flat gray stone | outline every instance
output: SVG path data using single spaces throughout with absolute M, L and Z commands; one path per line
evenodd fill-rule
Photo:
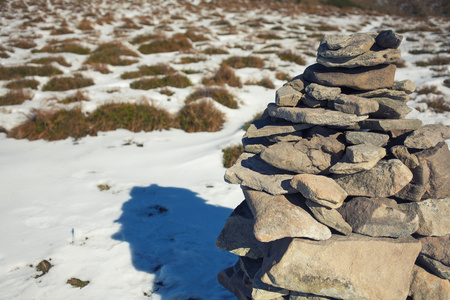
M 334 102 L 334 108 L 339 111 L 346 113 L 358 115 L 358 116 L 367 115 L 371 113 L 377 112 L 379 108 L 378 102 L 373 100 L 351 95 L 340 94 Z
M 409 169 L 398 159 L 393 159 L 389 160 L 381 160 L 371 169 L 354 174 L 344 175 L 332 175 L 335 180 L 349 195 L 354 196 L 379 197 L 389 197 L 395 195 L 411 181 L 413 175 Z
M 272 103 L 268 105 L 269 116 L 279 118 L 296 123 L 303 123 L 315 125 L 324 125 L 340 127 L 344 127 L 349 126 L 366 119 L 368 116 L 359 116 L 352 114 L 348 114 L 324 108 L 317 108 L 285 107 L 280 107 Z
M 306 68 L 304 72 L 304 76 L 306 80 L 326 86 L 341 87 L 347 87 L 358 90 L 373 90 L 391 87 L 394 81 L 396 66 L 392 64 L 388 65 L 381 65 L 370 67 L 342 68 L 332 68 L 326 67 L 320 64 L 315 64 Z
M 371 169 L 386 155 L 386 151 L 384 148 L 376 146 L 369 144 L 361 144 L 347 147 L 346 152 L 344 156 L 343 161 L 337 163 L 330 168 L 330 172 L 336 174 L 352 174 Z
M 298 123 L 283 122 L 274 124 L 266 125 L 260 128 L 258 128 L 253 124 L 250 125 L 247 131 L 246 135 L 248 138 L 265 137 L 289 133 L 294 133 L 306 129 L 310 128 L 314 125 Z
M 443 264 L 438 261 L 423 255 L 419 255 L 418 260 L 418 264 L 424 267 L 432 273 L 437 276 L 444 279 L 450 279 L 450 267 Z
M 237 184 L 257 190 L 264 191 L 275 195 L 295 192 L 297 191 L 290 186 L 290 181 L 294 175 L 282 170 L 276 168 L 266 163 L 257 155 L 250 153 L 243 153 L 232 167 L 228 168 L 225 174 L 224 178 L 226 182 Z
M 367 98 L 388 98 L 393 100 L 397 100 L 402 102 L 405 103 L 410 99 L 409 95 L 403 91 L 392 90 L 388 89 L 378 89 L 376 90 L 370 91 L 356 94 L 357 96 Z
M 407 79 L 408 80 L 398 81 L 394 82 L 394 83 L 391 88 L 392 88 L 392 90 L 400 91 L 404 91 L 405 93 L 410 94 L 414 92 L 416 88 L 416 85 L 411 80 Z
M 374 51 L 368 51 L 360 55 L 353 57 L 347 57 L 337 58 L 325 57 L 318 55 L 317 58 L 317 63 L 327 67 L 355 68 L 356 67 L 366 67 L 375 66 L 383 64 L 389 64 L 397 62 L 401 57 L 401 51 L 398 49 L 384 49 L 386 50 Z
M 337 87 L 329 87 L 321 85 L 314 83 L 310 83 L 305 89 L 306 93 L 313 98 L 317 100 L 335 100 L 337 96 L 341 93 L 341 89 Z
M 439 143 L 445 141 L 446 139 L 450 139 L 450 125 L 431 124 L 427 124 L 419 129 L 414 131 L 405 139 L 404 144 L 406 147 L 416 149 L 425 149 L 430 148 L 435 146 Z
M 340 37 L 336 38 L 325 37 L 321 42 L 318 49 L 318 54 L 323 57 L 335 58 L 350 57 L 354 57 L 362 54 L 370 50 L 370 49 L 375 42 L 375 39 L 371 35 L 362 33 L 358 33 L 350 35 L 350 40 L 343 41 L 344 39 Z M 329 48 L 330 43 L 332 48 L 336 48 L 346 44 L 348 45 L 345 46 L 334 50 Z M 340 42 L 335 43 L 339 38 Z
M 300 103 L 301 99 L 303 96 L 303 94 L 293 89 L 291 86 L 285 85 L 280 88 L 276 91 L 276 95 L 275 102 L 278 106 L 288 106 L 293 107 Z
M 254 280 L 253 281 L 252 300 L 266 300 L 279 299 L 283 299 L 283 296 L 285 296 L 289 295 L 289 291 L 285 289 L 280 288 L 269 285 L 261 281 L 261 278 L 260 280 L 262 274 L 260 269 L 257 273 Z
M 423 201 L 400 204 L 399 207 L 404 210 L 411 211 L 415 213 L 419 216 L 419 227 L 417 231 L 418 234 L 426 236 L 442 236 L 450 234 L 450 218 L 447 216 L 450 216 L 450 197 L 445 198 L 435 199 L 428 199 Z
M 318 100 L 306 94 L 304 98 L 302 98 L 302 104 L 312 108 L 325 107 L 328 105 L 328 101 L 326 100 Z
M 346 235 L 350 235 L 352 233 L 352 229 L 350 225 L 345 221 L 340 213 L 335 209 L 323 206 L 317 203 L 310 200 L 306 200 L 306 204 L 313 215 L 318 221 L 327 226 L 333 229 Z
M 393 300 L 406 299 L 410 285 L 411 272 L 420 250 L 420 242 L 412 238 L 373 238 L 355 234 L 349 236 L 333 235 L 330 239 L 322 241 L 313 241 L 306 239 L 285 239 L 272 243 L 266 257 L 264 258 L 262 269 L 263 275 L 261 279 L 265 283 L 293 291 L 331 297 L 339 299 L 374 299 Z
M 370 114 L 370 118 L 385 119 L 402 119 L 413 110 L 403 102 L 397 100 L 393 100 L 389 98 L 370 98 L 375 101 L 379 103 L 379 108 L 377 111 Z
M 443 235 L 445 236 L 422 237 L 418 239 L 422 244 L 421 254 L 431 258 L 440 262 L 445 265 L 450 267 L 450 235 Z
M 354 145 L 361 144 L 370 144 L 381 147 L 386 145 L 389 139 L 389 135 L 385 134 L 377 133 L 373 132 L 357 131 L 346 131 L 345 136 L 347 143 Z
M 301 131 L 299 131 L 299 132 L 283 134 L 274 135 L 267 137 L 268 140 L 273 143 L 284 142 L 292 142 L 299 141 L 303 139 L 302 135 L 303 135 Z
M 397 34 L 392 30 L 384 30 L 379 33 L 375 39 L 378 46 L 382 48 L 386 48 L 397 49 L 400 45 L 404 36 Z
M 408 168 L 413 169 L 419 166 L 420 164 L 418 158 L 413 154 L 409 153 L 407 147 L 401 145 L 398 145 L 391 147 L 390 151 L 396 158 L 402 161 Z
M 255 154 L 259 154 L 265 149 L 269 146 L 273 144 L 268 139 L 264 137 L 258 138 L 248 138 L 245 134 L 242 140 L 243 147 L 245 152 Z
M 325 44 L 327 49 L 333 50 L 337 50 L 347 46 L 351 44 L 355 40 L 349 35 L 325 35 L 322 39 L 321 44 Z
M 368 119 L 358 122 L 360 129 L 368 129 L 380 131 L 386 131 L 384 132 L 398 130 L 411 131 L 419 129 L 423 124 L 421 120 L 415 119 L 396 119 L 392 120 L 388 119 Z
M 216 241 L 216 248 L 230 252 L 241 257 L 248 257 L 254 259 L 262 258 L 266 251 L 266 245 L 255 238 L 253 231 L 255 220 L 245 200 L 240 205 L 236 207 L 227 220 L 223 228 Z
M 414 212 L 400 210 L 395 200 L 386 198 L 376 198 L 356 197 L 345 203 L 338 211 L 352 228 L 354 232 L 374 237 L 392 237 L 396 238 L 409 236 L 417 230 L 419 225 L 419 218 Z
M 414 299 L 426 300 L 431 299 L 448 300 L 450 293 L 450 284 L 449 280 L 442 279 L 428 272 L 422 268 L 416 265 L 413 270 L 411 283 L 409 295 Z
M 291 181 L 291 185 L 296 189 L 306 198 L 310 200 L 326 207 L 333 208 L 337 208 L 341 206 L 346 198 L 347 194 L 332 178 L 324 176 L 319 175 L 305 174 L 299 174 L 295 175 Z
M 302 93 L 303 95 L 305 92 L 305 86 L 309 83 L 304 80 L 304 78 L 303 74 L 300 74 L 289 81 L 286 85 L 291 87 L 295 90 Z
M 232 267 L 222 270 L 217 276 L 218 282 L 236 296 L 238 300 L 251 300 L 252 285 L 250 281 L 239 267 L 235 266 L 236 267 Z
M 299 194 L 285 195 L 279 195 L 275 196 L 266 193 L 245 188 L 243 188 L 244 194 L 247 202 L 255 218 L 255 224 L 253 229 L 256 239 L 262 242 L 269 242 L 288 237 L 304 237 L 316 240 L 323 240 L 331 237 L 331 231 L 325 226 L 314 219 L 302 206 L 305 207 L 304 200 Z

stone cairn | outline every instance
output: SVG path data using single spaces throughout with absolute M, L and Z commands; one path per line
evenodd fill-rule
M 318 49 L 317 63 L 306 68 L 304 72 L 277 90 L 275 103 L 270 103 L 261 118 L 252 123 L 243 138 L 244 152 L 233 166 L 226 171 L 225 178 L 227 182 L 241 185 L 245 199 L 230 215 L 216 242 L 216 246 L 239 256 L 237 264 L 218 273 L 218 281 L 240 299 L 290 299 L 367 299 L 390 300 L 419 299 L 450 299 L 450 152 L 445 140 L 450 138 L 450 127 L 442 125 L 423 125 L 420 120 L 404 118 L 411 110 L 406 104 L 416 85 L 409 80 L 394 82 L 395 63 L 401 56 L 399 48 L 402 38 L 391 30 L 385 30 L 377 34 L 368 33 L 324 36 Z

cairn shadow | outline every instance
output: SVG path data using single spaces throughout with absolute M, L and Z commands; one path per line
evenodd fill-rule
M 149 290 L 148 296 L 157 295 L 162 299 L 233 299 L 232 295 L 217 283 L 217 272 L 235 263 L 237 257 L 215 247 L 215 241 L 232 211 L 232 209 L 210 205 L 195 193 L 187 189 L 172 187 L 162 187 L 154 184 L 147 187 L 134 187 L 130 193 L 130 199 L 122 205 L 122 214 L 116 222 L 121 224 L 121 230 L 113 235 L 114 239 L 129 243 L 133 266 L 138 270 L 156 275 L 152 286 Z

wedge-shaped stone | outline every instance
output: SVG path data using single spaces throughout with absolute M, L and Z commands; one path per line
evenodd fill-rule
M 394 83 L 391 88 L 394 90 L 407 92 L 405 93 L 410 94 L 414 92 L 416 88 L 416 85 L 411 80 L 407 79 L 408 80 L 398 81 L 394 82 Z
M 269 116 L 278 118 L 297 123 L 303 123 L 315 125 L 324 125 L 340 127 L 346 127 L 355 124 L 360 121 L 367 119 L 367 116 L 358 116 L 353 114 L 349 114 L 323 108 L 315 108 L 293 107 L 280 107 L 272 103 L 268 105 Z
M 245 275 L 238 265 L 237 266 L 228 268 L 221 271 L 217 276 L 218 282 L 236 296 L 238 300 L 251 300 L 252 285 L 249 279 Z
M 413 179 L 408 185 L 397 194 L 398 197 L 412 201 L 420 201 L 421 199 L 434 198 L 442 198 L 450 196 L 450 152 L 446 143 L 444 142 L 440 142 L 434 147 L 417 152 L 414 155 L 419 159 L 419 166 L 411 170 L 413 174 Z
M 368 170 L 372 169 L 386 154 L 386 150 L 384 148 L 376 146 L 369 144 L 361 144 L 347 147 L 343 160 L 343 161 L 337 163 L 330 168 L 330 172 L 336 174 L 353 174 L 361 171 Z
M 423 255 L 419 255 L 417 262 L 420 265 L 424 267 L 428 270 L 433 274 L 443 279 L 450 279 L 450 267 L 443 264 L 438 261 Z
M 297 292 L 291 291 L 289 295 L 289 296 L 288 300 L 335 300 L 335 298 L 326 297 L 310 294 Z
M 243 153 L 234 165 L 227 170 L 224 177 L 225 181 L 229 183 L 239 184 L 257 190 L 264 191 L 275 195 L 295 192 L 297 191 L 290 186 L 290 181 L 295 174 L 289 174 L 289 172 L 278 169 L 266 163 L 257 155 L 250 153 Z
M 347 196 L 347 193 L 332 179 L 328 177 L 319 175 L 305 174 L 297 174 L 291 181 L 291 185 L 299 191 L 306 198 L 312 201 L 327 207 L 332 208 L 336 208 L 340 207 Z
M 266 137 L 256 138 L 247 138 L 246 133 L 242 139 L 242 141 L 243 147 L 245 152 L 255 154 L 259 154 L 265 149 L 269 146 L 273 144 L 273 143 L 269 141 Z
M 426 300 L 431 299 L 448 300 L 450 293 L 450 281 L 440 278 L 428 272 L 422 268 L 418 266 L 414 266 L 411 285 L 409 295 L 415 300 Z
M 388 48 L 397 49 L 400 45 L 403 38 L 403 36 L 397 34 L 392 30 L 384 30 L 379 33 L 375 39 L 378 46 L 384 48 Z
M 389 160 L 380 160 L 372 169 L 349 175 L 332 175 L 335 180 L 349 195 L 354 196 L 379 197 L 389 197 L 394 195 L 408 184 L 411 180 L 413 176 L 410 170 L 398 159 L 393 159 Z
M 386 198 L 374 198 L 356 197 L 347 202 L 341 207 L 338 210 L 346 221 L 352 228 L 354 232 L 375 237 L 405 237 L 411 235 L 418 229 L 419 223 L 419 217 L 414 213 L 400 210 L 395 200 Z
M 384 64 L 388 64 L 393 63 L 397 61 L 401 58 L 401 51 L 398 49 L 384 49 L 386 50 L 374 51 L 368 51 L 362 54 L 355 57 L 335 58 L 329 58 L 318 55 L 317 60 L 318 63 L 327 67 L 340 67 L 344 68 L 367 67 L 374 66 Z
M 304 203 L 305 199 L 300 194 L 282 195 L 275 196 L 262 192 L 243 188 L 245 197 L 255 218 L 254 233 L 256 238 L 262 242 L 269 242 L 287 237 L 305 237 L 317 240 L 323 240 L 331 237 L 331 233 L 328 228 L 314 219 L 302 206 L 305 207 Z
M 305 92 L 305 86 L 309 83 L 305 81 L 304 78 L 303 74 L 300 74 L 289 81 L 286 85 L 291 87 L 295 90 L 302 93 L 303 95 Z
M 367 98 L 388 98 L 393 100 L 397 100 L 402 102 L 405 103 L 410 100 L 409 99 L 409 95 L 403 91 L 392 90 L 388 89 L 377 89 L 379 90 L 375 90 L 356 94 L 357 96 Z
M 346 113 L 358 115 L 358 116 L 367 115 L 371 113 L 377 112 L 379 108 L 378 102 L 373 100 L 360 97 L 352 95 L 347 95 L 341 94 L 334 102 L 334 108 L 339 111 Z
M 310 200 L 308 200 L 305 202 L 309 209 L 317 220 L 323 224 L 340 232 L 346 235 L 350 235 L 352 233 L 352 229 L 350 225 L 345 221 L 340 213 L 336 209 L 328 208 Z
M 370 67 L 344 68 L 332 68 L 326 67 L 320 64 L 315 64 L 306 68 L 304 72 L 304 76 L 306 80 L 326 86 L 343 87 L 347 87 L 359 90 L 371 90 L 391 87 L 394 81 L 396 66 L 392 64 L 388 65 L 381 65 Z
M 340 299 L 393 300 L 406 299 L 409 290 L 411 273 L 417 256 L 420 250 L 420 242 L 410 237 L 397 239 L 385 238 L 373 238 L 354 234 L 350 236 L 333 235 L 330 239 L 323 241 L 313 241 L 305 239 L 286 239 L 273 243 L 263 261 L 262 272 L 263 272 L 262 281 L 266 283 L 294 291 L 332 297 Z
M 437 199 L 428 199 L 423 201 L 401 204 L 399 206 L 401 209 L 414 212 L 419 216 L 419 226 L 417 233 L 424 236 L 442 236 L 450 234 L 450 197 L 445 198 Z
M 416 149 L 425 149 L 430 148 L 436 146 L 439 142 L 443 142 L 447 139 L 450 139 L 450 126 L 448 125 L 432 124 L 428 124 L 413 132 L 405 139 L 404 144 L 406 147 Z
M 422 243 L 422 247 L 421 254 L 426 256 L 438 261 L 445 265 L 450 266 L 450 235 L 443 235 L 445 236 L 427 237 L 423 237 L 418 239 Z
M 386 145 L 389 139 L 389 135 L 385 134 L 377 133 L 373 132 L 357 131 L 346 131 L 345 136 L 347 143 L 354 145 L 363 144 L 370 144 L 381 147 Z
M 283 142 L 272 145 L 265 149 L 261 154 L 261 159 L 273 166 L 277 168 L 297 173 L 301 173 L 318 174 L 328 169 L 333 164 L 341 160 L 344 153 L 345 146 L 342 133 L 337 132 L 326 137 L 325 136 L 317 135 L 309 138 L 305 138 L 296 143 Z
M 276 92 L 276 97 L 275 101 L 278 106 L 296 106 L 300 102 L 303 95 L 303 94 L 298 91 L 297 91 L 290 86 L 286 85 L 279 88 Z
M 349 36 L 350 40 L 339 37 L 338 39 L 325 36 L 322 40 L 319 46 L 318 50 L 318 54 L 323 57 L 335 58 L 350 57 L 354 57 L 362 54 L 370 50 L 370 49 L 375 42 L 375 39 L 371 35 L 362 33 L 358 33 Z M 341 47 L 337 49 L 329 49 L 330 45 L 333 48 Z M 339 42 L 336 41 L 339 39 Z
M 252 300 L 270 300 L 275 299 L 273 300 L 283 299 L 283 296 L 285 296 L 289 294 L 288 290 L 277 287 L 272 286 L 265 283 L 261 281 L 261 269 L 259 269 L 253 281 Z
M 371 98 L 379 104 L 379 108 L 377 111 L 370 114 L 370 118 L 387 119 L 403 119 L 406 115 L 412 111 L 412 108 L 411 108 L 401 101 L 393 100 L 389 98 Z
M 408 168 L 413 169 L 419 166 L 420 164 L 418 158 L 413 154 L 409 153 L 408 149 L 404 146 L 400 145 L 396 145 L 396 146 L 391 147 L 390 151 L 396 158 L 402 161 Z
M 305 89 L 306 93 L 314 99 L 323 101 L 324 100 L 335 100 L 337 96 L 341 93 L 341 89 L 336 87 L 329 87 L 313 83 L 310 83 Z
M 393 120 L 387 119 L 369 119 L 358 122 L 360 129 L 369 129 L 381 131 L 395 131 L 393 130 L 411 131 L 419 129 L 423 124 L 421 120 L 415 119 L 397 119 Z
M 297 123 L 283 122 L 271 124 L 258 128 L 253 124 L 250 125 L 247 131 L 246 136 L 250 138 L 265 137 L 269 136 L 289 133 L 293 133 L 299 131 L 312 127 L 314 125 Z
M 253 229 L 255 221 L 253 216 L 245 200 L 244 200 L 230 215 L 216 241 L 216 247 L 242 257 L 248 257 L 253 259 L 257 259 L 264 256 L 267 246 L 256 239 L 253 233 Z
M 349 35 L 326 35 L 322 38 L 321 45 L 326 43 L 326 48 L 332 50 L 337 50 L 347 46 L 351 44 L 355 40 Z

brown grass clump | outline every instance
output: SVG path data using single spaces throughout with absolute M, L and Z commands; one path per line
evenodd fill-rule
M 261 33 L 257 35 L 258 38 L 266 40 L 279 40 L 283 39 L 283 38 L 274 33 L 268 32 L 264 33 Z
M 63 27 L 53 29 L 50 33 L 50 35 L 62 35 L 75 33 L 67 27 L 65 26 L 61 26 Z
M 5 95 L 1 96 L 0 97 L 0 106 L 11 105 L 17 105 L 21 104 L 25 101 L 27 100 L 31 100 L 34 96 L 32 92 L 28 90 L 22 89 L 10 89 Z
M 229 52 L 225 50 L 219 48 L 211 47 L 202 51 L 202 53 L 209 55 L 225 54 L 229 54 Z
M 163 39 L 159 39 L 146 44 L 141 45 L 138 49 L 138 51 L 144 54 L 148 54 L 164 52 L 185 51 L 191 49 L 192 45 L 187 38 L 183 35 L 175 35 L 171 38 Z
M 257 85 L 262 86 L 269 89 L 274 89 L 275 87 L 272 81 L 267 77 L 264 78 L 258 81 L 248 81 L 244 84 L 249 85 Z
M 82 19 L 84 20 L 81 20 L 77 27 L 79 29 L 83 31 L 90 31 L 94 30 L 94 26 L 93 28 L 94 23 L 86 19 Z
M 61 103 L 66 104 L 77 102 L 86 101 L 90 101 L 90 98 L 88 97 L 86 92 L 81 90 L 77 90 L 77 92 L 72 95 L 67 96 L 67 97 L 60 101 Z
M 92 133 L 89 125 L 85 117 L 79 109 L 72 110 L 46 111 L 34 111 L 35 115 L 25 123 L 14 128 L 9 131 L 8 137 L 18 139 L 25 139 L 32 140 L 43 139 L 51 141 L 65 139 L 69 137 L 80 138 Z
M 158 34 L 148 33 L 150 34 L 145 34 L 139 35 L 133 38 L 130 42 L 132 44 L 141 44 L 150 40 L 161 39 L 164 37 Z
M 213 76 L 209 77 L 203 78 L 202 83 L 209 86 L 214 85 L 222 85 L 227 84 L 230 86 L 235 87 L 242 88 L 242 84 L 239 77 L 238 77 L 232 69 L 226 66 L 221 66 L 219 69 Z
M 94 81 L 90 78 L 84 78 L 81 74 L 76 74 L 72 77 L 54 77 L 47 82 L 42 89 L 44 91 L 64 91 L 73 89 L 77 89 L 89 86 L 94 85 Z
M 52 66 L 48 65 L 39 66 L 39 67 L 34 66 L 30 66 L 24 65 L 25 66 L 5 67 L 0 66 L 0 80 L 8 80 L 22 78 L 29 76 L 49 76 L 63 74 L 60 70 Z
M 290 80 L 288 79 L 290 78 L 288 74 L 284 72 L 276 72 L 275 74 L 275 78 L 279 80 L 286 81 Z
M 406 61 L 402 59 L 400 59 L 398 60 L 392 64 L 396 65 L 397 68 L 404 68 L 408 65 L 406 65 Z
M 437 86 L 431 85 L 432 86 L 425 85 L 418 88 L 414 91 L 416 92 L 420 95 L 429 94 L 442 95 L 442 92 L 439 91 Z
M 139 66 L 137 71 L 126 72 L 121 75 L 122 80 L 123 79 L 131 79 L 145 76 L 166 75 L 172 74 L 176 71 L 175 70 L 167 64 L 160 63 L 158 64 L 149 66 L 147 65 Z
M 199 132 L 203 131 L 212 132 L 220 131 L 225 121 L 225 115 L 214 107 L 214 104 L 210 101 L 202 101 L 200 102 L 195 102 L 190 104 L 186 104 L 179 112 L 176 118 L 178 122 L 180 128 L 189 133 L 194 132 Z
M 416 65 L 419 66 L 423 67 L 427 66 L 444 65 L 450 64 L 450 56 L 443 56 L 437 55 L 432 58 L 426 61 L 420 61 L 416 62 Z
M 170 86 L 178 88 L 184 88 L 192 85 L 192 83 L 188 78 L 184 76 L 179 74 L 172 75 L 166 76 L 162 78 L 148 78 L 134 81 L 129 85 L 133 89 L 138 89 L 147 90 L 161 87 L 165 87 Z
M 63 53 L 65 52 L 78 54 L 82 55 L 86 55 L 90 53 L 90 49 L 81 45 L 80 43 L 74 42 L 67 42 L 61 41 L 61 43 L 54 43 L 56 44 L 51 43 L 48 45 L 39 50 L 32 50 L 32 52 L 38 52 L 59 53 Z
M 192 57 L 194 56 L 182 56 L 184 57 L 180 57 L 179 64 L 185 64 L 196 63 L 201 61 L 205 61 L 206 59 L 206 58 L 198 56 Z
M 185 36 L 191 40 L 193 42 L 197 42 L 210 40 L 204 35 L 202 34 L 197 34 L 194 29 L 188 29 L 190 30 L 186 31 Z
M 450 102 L 446 100 L 444 96 L 440 95 L 441 96 L 435 96 L 430 99 L 429 100 L 428 98 L 426 102 L 428 107 L 433 111 L 437 113 L 449 112 L 450 110 Z
M 9 42 L 12 47 L 14 47 L 24 49 L 30 49 L 35 47 L 38 45 L 31 39 L 22 39 L 18 40 L 10 40 Z
M 20 79 L 8 83 L 6 86 L 7 88 L 11 89 L 15 89 L 30 88 L 36 90 L 40 82 L 34 79 Z
M 242 153 L 244 152 L 243 146 L 241 145 L 233 145 L 235 146 L 230 146 L 223 149 L 222 148 L 223 156 L 223 160 L 222 158 L 223 165 L 225 168 L 229 168 L 234 165 L 234 164 Z
M 261 68 L 265 65 L 264 64 L 263 60 L 259 57 L 255 56 L 239 57 L 241 56 L 232 56 L 222 62 L 222 65 L 227 65 L 236 69 L 241 68 L 249 67 L 256 68 Z
M 186 98 L 186 105 L 199 99 L 208 97 L 221 104 L 229 108 L 235 109 L 238 108 L 238 104 L 233 95 L 227 91 L 224 87 L 217 88 L 206 87 L 202 88 L 198 88 L 191 94 Z
M 124 56 L 140 57 L 137 53 L 123 45 L 122 43 L 118 42 L 111 42 L 109 43 L 100 44 L 97 49 L 93 52 L 85 62 L 86 64 L 97 63 L 109 64 L 115 66 L 121 66 L 130 65 L 138 62 L 138 60 L 132 59 L 126 59 L 121 57 Z
M 287 51 L 280 52 L 277 54 L 281 60 L 286 61 L 293 62 L 299 65 L 306 65 L 306 61 L 301 56 L 294 54 L 291 50 L 287 50 Z
M 61 65 L 61 66 L 70 67 L 71 65 L 71 64 L 67 62 L 67 60 L 62 56 L 51 56 L 47 57 L 43 57 L 38 59 L 34 59 L 30 61 L 30 63 L 39 64 L 49 64 L 53 62 L 55 62 Z

